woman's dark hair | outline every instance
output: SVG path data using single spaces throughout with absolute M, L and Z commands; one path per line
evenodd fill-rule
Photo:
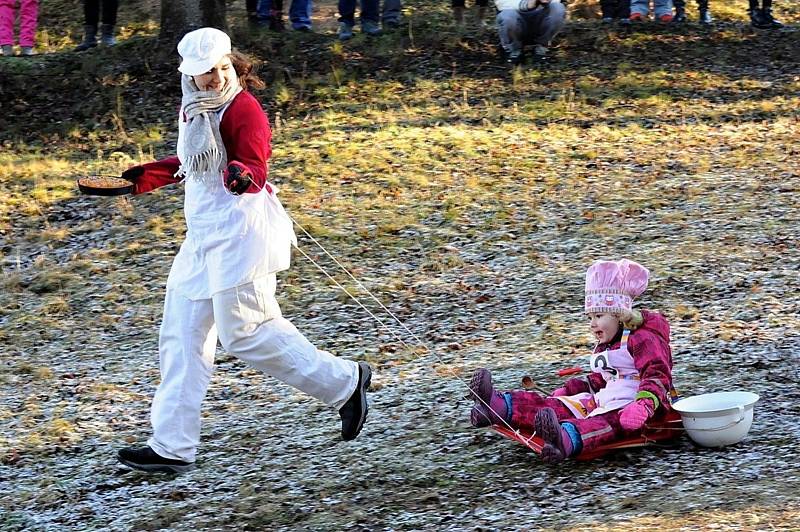
M 230 55 L 230 60 L 233 65 L 238 77 L 240 85 L 246 90 L 256 89 L 257 90 L 265 88 L 265 83 L 256 75 L 254 62 L 246 55 L 234 49 Z

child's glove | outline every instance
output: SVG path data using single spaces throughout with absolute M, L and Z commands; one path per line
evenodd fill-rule
M 223 180 L 225 188 L 235 195 L 240 195 L 246 192 L 252 183 L 251 174 L 250 170 L 244 165 L 238 162 L 234 161 L 229 163 L 223 174 Z
M 627 431 L 636 431 L 641 429 L 649 418 L 654 414 L 654 404 L 652 399 L 644 399 L 639 399 L 629 404 L 622 409 L 620 413 L 620 423 L 623 429 Z
M 570 395 L 565 387 L 560 387 L 553 391 L 551 396 L 554 397 L 565 396 Z

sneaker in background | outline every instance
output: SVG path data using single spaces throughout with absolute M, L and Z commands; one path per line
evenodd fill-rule
M 353 26 L 344 22 L 340 22 L 338 32 L 338 39 L 341 41 L 345 41 L 349 40 L 353 38 Z
M 370 21 L 365 21 L 361 23 L 361 32 L 369 36 L 379 36 L 382 32 L 380 27 L 377 22 Z

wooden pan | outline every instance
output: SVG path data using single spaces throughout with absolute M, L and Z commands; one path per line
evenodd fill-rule
M 83 194 L 99 196 L 119 196 L 133 193 L 135 185 L 129 181 L 120 177 L 104 176 L 86 176 L 78 179 L 77 182 L 79 189 Z

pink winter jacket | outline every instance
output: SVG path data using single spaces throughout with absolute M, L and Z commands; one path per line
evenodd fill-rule
M 670 409 L 670 392 L 672 388 L 672 357 L 669 342 L 669 324 L 664 316 L 656 312 L 641 310 L 644 320 L 643 324 L 636 330 L 631 333 L 628 340 L 628 349 L 632 356 L 640 377 L 639 391 L 645 391 L 653 393 L 659 400 L 659 408 Z M 587 377 L 569 379 L 564 385 L 569 395 L 590 391 L 597 391 L 605 386 L 606 382 L 600 373 L 591 372 Z M 594 353 L 607 350 L 620 348 L 619 334 L 615 342 L 596 345 Z

